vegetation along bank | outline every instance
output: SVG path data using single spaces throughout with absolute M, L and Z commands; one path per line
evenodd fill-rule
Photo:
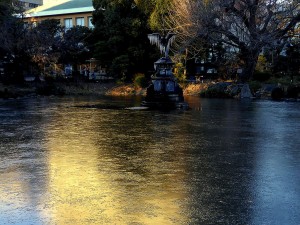
M 287 98 L 297 98 L 299 94 L 300 56 L 300 1 L 277 1 L 273 0 L 251 1 L 231 1 L 157 0 L 149 1 L 127 0 L 88 0 L 84 1 L 91 8 L 89 24 L 64 24 L 65 20 L 52 17 L 47 19 L 27 17 L 34 14 L 12 0 L 1 0 L 0 5 L 0 44 L 0 76 L 0 97 L 5 98 L 16 97 L 31 94 L 42 95 L 89 94 L 108 94 L 115 95 L 142 94 L 154 72 L 153 63 L 161 57 L 160 51 L 150 45 L 147 34 L 170 32 L 176 37 L 171 47 L 170 56 L 174 64 L 174 74 L 184 89 L 185 95 L 191 94 L 206 97 L 229 97 L 238 98 L 247 89 L 247 96 L 278 99 Z M 54 8 L 64 7 L 59 2 Z M 33 11 L 37 12 L 43 8 L 36 7 Z M 28 78 L 36 80 L 28 83 Z

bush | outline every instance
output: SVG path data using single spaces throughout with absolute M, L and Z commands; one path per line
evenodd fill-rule
M 249 84 L 250 90 L 254 93 L 258 91 L 262 86 L 260 82 L 258 81 L 250 81 Z
M 177 79 L 179 83 L 185 83 L 186 81 L 186 79 L 185 68 L 182 63 L 177 63 L 175 66 L 175 70 L 174 75 Z
M 281 100 L 284 96 L 284 92 L 282 88 L 278 87 L 277 87 L 273 89 L 271 93 L 271 98 L 274 100 Z
M 284 77 L 279 78 L 273 77 L 271 77 L 267 82 L 271 84 L 276 84 L 280 83 L 282 85 L 289 85 L 291 82 L 290 78 L 286 76 Z
M 261 72 L 255 71 L 253 75 L 253 80 L 260 81 L 265 81 L 269 79 L 270 79 L 271 75 L 271 73 L 265 72 Z
M 228 87 L 232 84 L 228 82 L 221 82 L 212 85 L 207 88 L 207 90 L 201 92 L 200 95 L 201 97 L 216 98 L 231 98 L 230 93 L 228 93 Z
M 144 74 L 139 74 L 141 73 L 137 74 L 136 74 L 134 78 L 134 85 L 137 87 L 146 88 L 148 86 L 148 82 Z
M 213 98 L 231 98 L 231 96 L 227 93 L 223 91 L 216 88 L 207 88 L 209 89 L 200 92 L 200 96 L 202 97 Z
M 49 82 L 54 82 L 55 78 L 54 77 L 49 75 L 45 75 L 44 79 L 46 80 L 44 81 L 51 83 Z
M 300 93 L 300 86 L 290 85 L 289 87 L 288 85 L 287 92 L 287 97 L 290 98 L 298 98 L 298 96 Z

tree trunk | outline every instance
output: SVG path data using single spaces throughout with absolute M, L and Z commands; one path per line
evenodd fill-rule
M 240 98 L 251 98 L 253 97 L 250 89 L 248 84 L 247 83 L 252 77 L 255 70 L 258 59 L 258 57 L 260 53 L 260 49 L 257 49 L 251 50 L 245 49 L 241 51 L 241 59 L 243 63 L 243 70 L 241 75 L 240 80 L 244 85 L 243 86 L 240 94 Z
M 241 52 L 241 59 L 243 63 L 243 69 L 240 79 L 242 83 L 245 83 L 251 79 L 255 70 L 258 59 L 258 58 L 260 51 L 261 50 L 254 50 L 252 51 L 246 50 Z

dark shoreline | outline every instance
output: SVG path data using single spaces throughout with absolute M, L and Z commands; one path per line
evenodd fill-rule
M 50 82 L 52 83 L 44 82 L 37 82 L 39 83 L 31 82 L 26 82 L 22 84 L 12 85 L 5 85 L 0 83 L 0 99 L 9 99 L 25 97 L 46 96 L 50 96 L 52 95 L 57 96 L 86 95 L 96 95 L 94 96 L 102 95 L 106 95 L 107 91 L 117 85 L 113 82 L 105 83 L 93 83 L 83 82 L 79 83 L 63 82 Z
M 24 82 L 26 83 L 15 85 L 5 85 L 0 82 L 0 99 L 13 99 L 27 97 L 50 96 L 118 96 L 145 96 L 147 90 L 144 88 L 135 87 L 133 83 L 125 84 L 118 84 L 115 82 Z M 184 96 L 201 96 L 201 93 L 205 92 L 207 89 L 213 85 L 210 83 L 190 83 L 183 88 Z M 286 93 L 280 98 L 274 100 L 293 101 L 299 101 L 299 93 L 292 97 L 288 96 Z M 269 92 L 264 92 L 263 95 L 258 96 L 254 96 L 255 99 L 272 99 L 272 90 L 267 91 Z M 219 97 L 215 96 L 217 98 Z

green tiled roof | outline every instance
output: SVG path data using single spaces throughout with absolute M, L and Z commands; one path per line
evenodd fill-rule
M 45 1 L 44 5 L 38 7 L 27 11 L 25 13 L 27 17 L 34 17 L 47 16 L 56 15 L 67 14 L 85 12 L 90 12 L 94 10 L 92 3 L 92 0 L 47 0 L 49 1 Z

